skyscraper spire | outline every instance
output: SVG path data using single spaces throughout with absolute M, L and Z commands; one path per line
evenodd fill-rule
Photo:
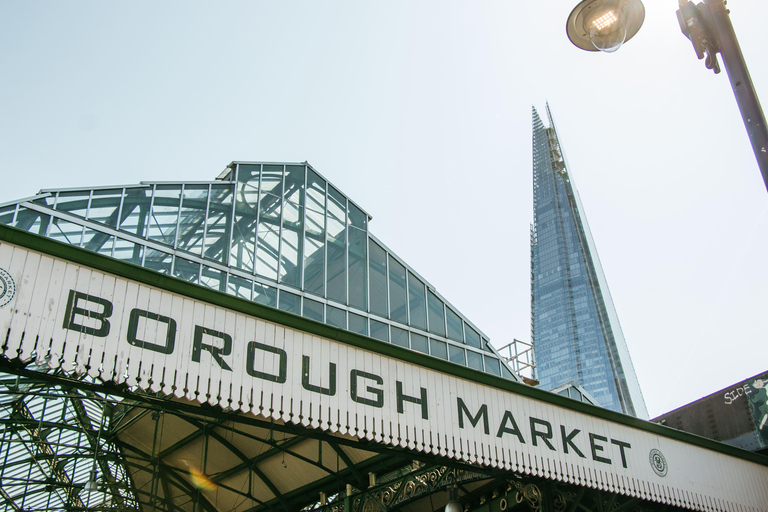
M 648 418 L 648 414 L 586 218 L 560 143 L 550 111 L 547 104 L 548 128 L 533 108 L 533 176 L 534 220 L 531 239 L 531 280 L 532 335 L 541 387 L 547 390 L 571 381 L 587 390 L 604 407 L 638 417 Z

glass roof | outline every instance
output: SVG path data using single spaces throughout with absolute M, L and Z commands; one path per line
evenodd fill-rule
M 138 185 L 76 189 L 43 190 L 36 196 L 0 206 L 0 223 L 15 227 L 288 312 L 512 380 L 520 381 L 482 332 L 448 302 L 429 283 L 369 232 L 370 216 L 307 163 L 232 162 L 216 180 L 209 182 L 142 182 Z

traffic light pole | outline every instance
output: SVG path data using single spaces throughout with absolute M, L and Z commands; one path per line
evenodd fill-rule
M 767 190 L 768 188 L 768 129 L 765 118 L 731 22 L 725 0 L 706 0 L 696 5 L 686 0 L 680 0 L 680 8 L 677 12 L 678 20 L 682 31 L 692 42 L 698 58 L 702 59 L 706 55 L 705 66 L 717 73 L 721 72 L 715 55 L 720 52 L 724 64 Z

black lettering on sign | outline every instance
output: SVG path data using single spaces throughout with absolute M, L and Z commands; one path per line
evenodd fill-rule
M 501 438 L 503 434 L 508 433 L 514 435 L 519 439 L 520 443 L 525 444 L 524 438 L 511 412 L 507 410 L 504 415 L 497 433 L 497 437 Z M 507 423 L 511 423 L 511 428 L 507 427 Z
M 260 343 L 255 341 L 252 341 L 247 344 L 246 352 L 247 358 L 246 373 L 252 377 L 282 384 L 286 382 L 287 372 L 287 353 L 282 349 Z M 278 355 L 278 374 L 275 375 L 260 371 L 254 369 L 254 365 L 256 358 L 256 349 Z
M 138 347 L 164 354 L 171 354 L 174 350 L 176 330 L 177 326 L 176 321 L 169 317 L 138 309 L 133 309 L 129 316 L 129 322 L 127 336 L 128 343 Z M 160 323 L 166 324 L 166 335 L 164 345 L 161 345 L 138 339 L 138 326 L 140 318 Z
M 457 397 L 459 426 L 460 428 L 464 428 L 464 415 L 466 414 L 472 426 L 476 427 L 482 417 L 484 430 L 486 435 L 489 435 L 489 424 L 486 404 L 482 405 L 475 416 L 473 417 L 463 401 L 460 397 Z
M 374 399 L 361 397 L 358 393 L 358 378 L 368 379 L 379 385 L 383 385 L 383 380 L 380 376 L 355 369 L 350 371 L 350 390 L 352 400 L 358 403 L 379 408 L 383 408 L 383 398 L 384 394 L 383 390 L 369 386 L 365 387 L 366 391 L 372 394 L 377 398 Z
M 222 356 L 230 355 L 232 347 L 232 340 L 231 335 L 211 329 L 195 325 L 192 356 L 192 360 L 199 363 L 202 350 L 210 352 L 213 358 L 222 369 L 232 371 L 229 365 L 223 360 Z M 223 346 L 219 347 L 215 345 L 203 343 L 203 336 L 205 335 L 223 340 Z
M 580 450 L 573 442 L 573 439 L 581 432 L 578 428 L 573 430 L 567 435 L 565 426 L 561 425 L 561 433 L 563 449 L 564 453 L 567 454 L 569 453 L 569 447 L 577 454 L 582 458 L 586 458 L 584 454 Z
M 627 448 L 628 450 L 632 446 L 628 443 L 613 439 L 611 439 L 611 443 L 619 446 L 622 462 L 623 467 L 627 469 L 627 464 L 626 457 L 624 449 Z
M 593 460 L 607 464 L 611 464 L 611 460 L 602 456 L 598 455 L 598 452 L 603 452 L 605 447 L 597 443 L 596 441 L 607 442 L 608 440 L 606 437 L 591 433 L 589 435 L 592 454 Z
M 113 306 L 108 300 L 95 296 L 72 290 L 70 290 L 66 306 L 63 328 L 99 337 L 105 337 L 109 334 L 110 328 L 110 323 L 108 319 L 111 315 L 113 311 Z M 98 323 L 98 327 L 87 326 L 77 322 L 76 315 L 94 320 Z M 97 311 L 93 309 L 86 309 L 86 305 L 81 303 L 80 301 L 93 304 L 102 311 Z
M 541 438 L 551 451 L 557 451 L 550 441 L 553 436 L 552 427 L 549 422 L 531 416 L 530 421 L 531 438 L 533 446 L 537 446 L 537 438 Z M 544 427 L 544 432 L 536 429 L 537 424 Z
M 329 363 L 329 387 L 327 388 L 317 385 L 313 385 L 309 383 L 310 377 L 309 378 L 310 368 L 310 356 L 302 355 L 302 386 L 306 390 L 330 396 L 334 396 L 336 392 L 336 367 L 335 363 Z
M 420 388 L 420 398 L 409 396 L 403 394 L 403 383 L 399 381 L 396 381 L 396 391 L 397 407 L 398 413 L 404 413 L 404 402 L 410 402 L 421 406 L 422 416 L 423 420 L 428 420 L 428 413 L 427 392 L 426 388 Z

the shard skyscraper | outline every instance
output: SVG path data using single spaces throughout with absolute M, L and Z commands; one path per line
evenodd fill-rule
M 531 282 L 532 334 L 540 386 L 548 390 L 571 381 L 582 387 L 605 408 L 646 419 L 648 415 L 637 378 L 579 197 L 564 156 L 550 112 L 547 105 L 548 128 L 533 108 L 533 173 L 534 219 L 531 237 Z

